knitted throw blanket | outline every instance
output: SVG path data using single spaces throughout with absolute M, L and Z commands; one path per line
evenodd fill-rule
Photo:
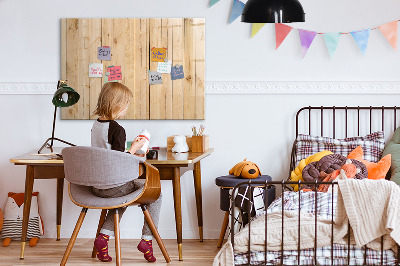
M 380 236 L 384 237 L 384 249 L 395 249 L 396 243 L 400 243 L 400 188 L 393 182 L 385 180 L 368 180 L 345 179 L 339 181 L 339 186 L 334 229 L 334 243 L 341 244 L 346 244 L 349 221 L 352 229 L 351 244 L 364 245 L 371 249 L 380 250 Z M 284 250 L 297 250 L 299 229 L 301 234 L 300 249 L 314 248 L 315 216 L 308 213 L 300 213 L 301 223 L 298 229 L 298 212 L 290 211 L 284 211 Z M 271 251 L 281 250 L 282 213 L 273 213 L 268 215 L 267 249 Z M 264 251 L 265 239 L 265 216 L 263 215 L 251 223 L 251 237 L 250 246 L 252 251 Z M 317 247 L 330 246 L 331 234 L 331 221 L 317 217 Z M 234 265 L 234 251 L 229 240 L 221 249 L 214 260 L 213 266 Z M 235 252 L 246 252 L 248 244 L 248 225 L 243 230 L 235 235 Z
M 378 180 L 365 179 L 363 180 L 346 179 L 338 181 L 339 185 L 339 189 L 335 219 L 335 224 L 336 230 L 341 230 L 346 229 L 349 221 L 352 231 L 352 239 L 354 239 L 356 245 L 360 246 L 367 245 L 370 249 L 380 250 L 381 246 L 380 236 L 384 236 L 384 249 L 395 249 L 396 243 L 400 243 L 400 187 L 392 181 L 382 179 Z

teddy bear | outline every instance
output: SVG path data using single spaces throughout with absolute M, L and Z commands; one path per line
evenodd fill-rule
M 21 240 L 22 226 L 23 215 L 24 201 L 24 193 L 16 193 L 10 192 L 4 209 L 4 215 L 3 226 L 1 230 L 1 234 L 3 241 L 3 246 L 5 247 L 9 246 L 10 242 L 13 240 Z M 35 246 L 40 237 L 43 233 L 44 230 L 43 225 L 41 218 L 39 214 L 38 205 L 38 200 L 37 200 L 39 192 L 33 192 L 32 195 L 31 206 L 28 225 L 27 239 L 30 239 L 29 246 Z
M 247 161 L 247 157 L 244 161 L 237 163 L 229 172 L 230 175 L 234 175 L 238 177 L 240 176 L 244 178 L 252 179 L 256 178 L 261 175 L 261 173 L 258 166 L 254 163 L 250 161 Z
M 183 152 L 188 152 L 189 150 L 189 148 L 186 142 L 186 137 L 184 136 L 176 135 L 173 140 L 175 144 L 176 145 L 172 148 L 172 152 L 182 153 Z

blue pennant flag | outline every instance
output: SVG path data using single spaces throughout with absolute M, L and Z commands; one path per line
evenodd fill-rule
M 370 33 L 370 29 L 365 29 L 367 30 L 357 31 L 351 32 L 352 35 L 357 44 L 361 51 L 363 55 L 365 54 L 368 44 L 369 37 Z
M 210 7 L 211 7 L 215 4 L 221 0 L 210 0 L 209 8 Z
M 339 33 L 325 33 L 323 35 L 328 51 L 331 57 L 332 58 L 337 48 L 341 34 Z
M 245 5 L 244 3 L 238 0 L 233 0 L 233 4 L 230 18 L 229 23 L 231 23 L 235 20 L 240 16 L 241 16 L 243 10 Z

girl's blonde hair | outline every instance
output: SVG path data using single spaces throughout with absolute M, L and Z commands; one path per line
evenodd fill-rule
M 120 83 L 116 82 L 109 82 L 104 84 L 101 90 L 98 100 L 96 108 L 94 112 L 94 115 L 105 117 L 109 119 L 114 120 L 118 117 L 119 112 L 123 110 L 130 101 L 133 96 L 132 92 L 124 85 Z

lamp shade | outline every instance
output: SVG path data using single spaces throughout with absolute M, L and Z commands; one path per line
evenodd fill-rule
M 53 105 L 57 107 L 68 107 L 73 105 L 79 101 L 80 97 L 80 95 L 73 89 L 65 84 L 60 84 L 58 90 L 54 93 L 52 101 Z
M 245 5 L 242 14 L 242 22 L 253 23 L 280 23 L 301 22 L 305 22 L 305 16 L 303 8 L 301 4 L 298 0 L 249 0 Z

